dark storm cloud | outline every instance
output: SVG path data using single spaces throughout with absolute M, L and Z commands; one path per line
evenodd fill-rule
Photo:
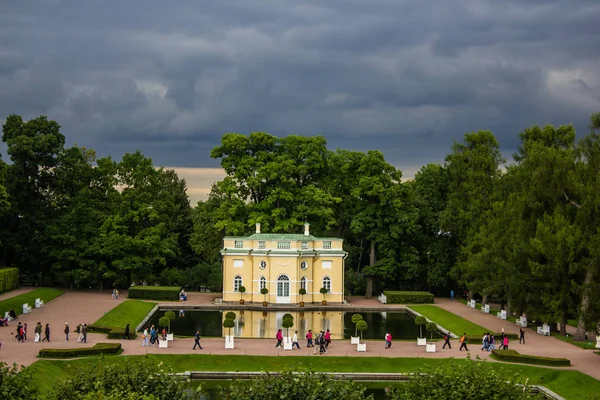
M 447 0 L 442 1 L 360 0 L 217 0 L 168 2 L 153 0 L 93 2 L 89 1 L 4 1 L 0 17 L 0 119 L 13 112 L 29 118 L 43 113 L 60 122 L 69 141 L 97 149 L 99 154 L 119 157 L 124 152 L 139 149 L 162 165 L 200 167 L 216 165 L 208 156 L 224 132 L 266 131 L 278 135 L 294 133 L 326 136 L 331 146 L 358 150 L 381 149 L 392 163 L 411 170 L 429 161 L 441 162 L 453 139 L 459 140 L 466 131 L 492 129 L 508 155 L 515 149 L 517 132 L 530 124 L 573 123 L 584 132 L 589 114 L 600 109 L 600 52 L 598 48 L 600 5 L 596 0 L 541 1 Z

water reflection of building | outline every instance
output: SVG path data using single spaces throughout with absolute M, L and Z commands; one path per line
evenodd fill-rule
M 310 328 L 314 333 L 323 330 L 330 329 L 333 339 L 343 339 L 344 335 L 344 316 L 342 311 L 302 312 L 296 312 L 284 311 L 280 312 L 252 311 L 232 311 L 236 313 L 235 325 L 231 332 L 237 337 L 256 338 L 275 338 L 276 332 L 281 326 L 284 313 L 290 313 L 294 318 L 294 325 L 290 330 L 290 337 L 297 329 L 299 339 L 304 340 L 305 336 Z M 228 333 L 224 328 L 223 337 Z M 223 319 L 228 311 L 223 311 Z

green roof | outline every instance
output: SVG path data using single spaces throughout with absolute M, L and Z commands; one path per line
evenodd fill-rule
M 343 240 L 340 238 L 331 237 L 321 238 L 310 235 L 298 234 L 272 233 L 256 233 L 249 236 L 228 236 L 223 239 L 235 239 L 258 240 L 292 240 L 297 241 L 320 240 Z

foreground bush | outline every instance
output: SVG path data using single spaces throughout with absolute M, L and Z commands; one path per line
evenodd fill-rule
M 542 357 L 530 355 L 525 355 L 521 354 L 514 350 L 492 350 L 492 357 L 500 361 L 521 363 L 526 364 L 538 365 L 553 366 L 570 366 L 571 364 L 569 359 L 563 358 L 558 358 Z
M 434 295 L 428 292 L 408 291 L 384 291 L 384 295 L 386 296 L 386 300 L 388 304 L 434 304 Z
M 181 288 L 178 286 L 131 286 L 128 291 L 128 298 L 133 299 L 158 300 L 178 301 Z
M 4 268 L 0 270 L 0 293 L 14 289 L 19 286 L 19 268 Z
M 332 376 L 307 372 L 295 373 L 288 370 L 277 375 L 266 373 L 260 377 L 254 378 L 249 381 L 235 381 L 227 388 L 222 391 L 223 399 L 228 400 L 334 400 L 373 400 L 372 394 L 366 398 L 364 394 L 365 388 L 356 383 L 349 381 L 334 380 Z
M 36 399 L 38 394 L 38 390 L 33 381 L 31 374 L 26 370 L 18 368 L 15 363 L 11 368 L 6 363 L 0 362 L 0 399 L 5 400 L 13 400 Z
M 171 371 L 162 367 L 162 363 L 157 363 L 146 358 L 134 360 L 124 358 L 122 362 L 98 363 L 83 365 L 68 379 L 57 383 L 48 397 L 51 400 L 113 399 L 126 400 L 178 400 L 187 398 L 184 388 L 184 382 L 175 376 L 169 375 Z
M 96 343 L 93 347 L 83 348 L 57 349 L 43 349 L 39 351 L 39 357 L 46 358 L 68 358 L 90 356 L 109 354 L 119 354 L 121 351 L 121 343 Z M 120 339 L 122 339 L 121 335 Z
M 501 399 L 521 400 L 539 398 L 524 391 L 524 387 L 519 385 L 518 376 L 494 369 L 482 362 L 473 361 L 465 364 L 458 363 L 445 367 L 435 368 L 423 370 L 421 374 L 417 374 L 407 383 L 398 388 L 391 391 L 390 396 L 391 400 L 425 400 L 429 399 L 442 400 L 450 400 L 461 399 L 478 400 Z

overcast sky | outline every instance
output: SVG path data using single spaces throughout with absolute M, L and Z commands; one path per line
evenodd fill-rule
M 600 109 L 600 0 L 177 0 L 75 1 L 3 0 L 0 6 L 0 121 L 12 112 L 28 118 L 43 114 L 59 122 L 69 142 L 96 149 L 99 155 L 120 158 L 123 153 L 140 150 L 160 165 L 191 168 L 219 167 L 209 154 L 224 132 L 325 135 L 330 147 L 358 150 L 380 149 L 392 163 L 410 174 L 427 162 L 442 162 L 453 140 L 459 140 L 466 131 L 489 129 L 496 134 L 506 155 L 515 151 L 517 133 L 528 125 L 573 123 L 581 134 L 586 132 L 589 114 Z

